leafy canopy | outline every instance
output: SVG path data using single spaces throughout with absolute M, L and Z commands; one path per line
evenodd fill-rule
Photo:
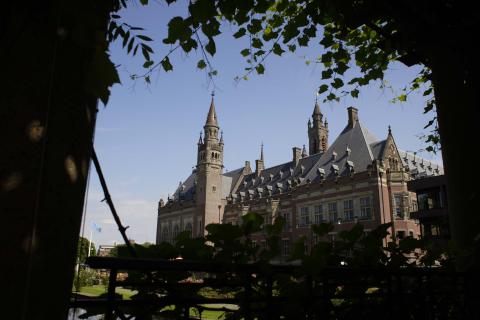
M 143 67 L 147 70 L 142 74 L 131 74 L 132 79 L 143 78 L 149 84 L 152 72 L 160 68 L 167 72 L 172 71 L 174 67 L 168 57 L 175 51 L 180 50 L 187 54 L 193 50 L 200 50 L 201 56 L 197 64 L 198 69 L 204 70 L 211 79 L 218 73 L 210 62 L 217 52 L 216 39 L 224 32 L 231 32 L 235 39 L 248 39 L 248 46 L 239 52 L 245 61 L 244 75 L 237 76 L 236 80 L 247 80 L 252 73 L 264 74 L 267 59 L 271 54 L 281 56 L 289 52 L 294 53 L 300 47 L 318 45 L 320 54 L 314 61 L 306 60 L 307 64 L 314 63 L 323 66 L 318 92 L 325 101 L 338 101 L 347 95 L 357 99 L 361 88 L 373 82 L 380 83 L 381 87 L 385 86 L 384 75 L 392 61 L 399 61 L 407 65 L 420 64 L 424 67 L 408 87 L 403 88 L 403 92 L 391 101 L 404 102 L 413 91 L 422 90 L 426 100 L 425 112 L 434 111 L 435 102 L 430 81 L 431 74 L 427 47 L 428 35 L 434 31 L 439 33 L 446 28 L 441 24 L 421 25 L 425 22 L 412 23 L 410 16 L 423 14 L 435 18 L 444 13 L 446 5 L 423 2 L 411 3 L 408 8 L 400 2 L 365 1 L 263 0 L 199 0 L 190 2 L 184 16 L 175 16 L 167 24 L 168 34 L 161 42 L 171 48 L 164 57 L 153 57 L 154 52 L 150 44 L 153 39 L 143 34 L 144 29 L 126 24 L 117 13 L 113 15 L 107 35 L 110 41 L 121 40 L 128 53 L 135 54 L 141 52 L 145 60 Z M 435 152 L 439 145 L 435 115 L 425 128 L 434 128 L 425 138 L 431 145 L 428 149 Z M 148 5 L 148 0 L 141 0 L 141 5 Z M 168 6 L 176 0 L 166 0 Z M 125 1 L 119 1 L 126 7 Z M 359 72 L 347 72 L 352 69 Z

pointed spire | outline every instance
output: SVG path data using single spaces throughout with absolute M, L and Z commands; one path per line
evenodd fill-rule
M 214 101 L 214 92 L 212 91 L 211 97 L 212 96 L 209 110 L 206 122 L 206 125 L 209 125 L 218 127 L 218 125 L 215 108 Z
M 301 157 L 302 155 L 302 159 L 303 158 L 308 156 L 305 145 L 304 143 L 303 147 Z
M 318 102 L 318 98 L 319 94 L 317 90 L 315 98 L 315 105 L 313 115 L 321 115 L 320 106 L 319 108 Z
M 314 112 L 313 110 L 313 115 L 321 115 L 320 107 L 319 106 L 318 101 L 315 102 Z
M 224 143 L 223 136 L 223 129 L 221 132 L 220 142 L 218 143 L 223 144 Z
M 202 132 L 200 130 L 200 134 L 198 144 L 200 144 L 198 145 L 203 144 L 202 136 Z
M 327 118 L 325 118 L 324 125 L 326 127 L 328 127 L 328 123 Z
M 263 142 L 262 140 L 261 147 L 260 160 L 263 161 L 264 161 L 264 155 L 263 150 L 264 144 L 263 146 Z

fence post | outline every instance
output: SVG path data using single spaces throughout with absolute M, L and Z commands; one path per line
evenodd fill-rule
M 118 270 L 115 268 L 110 269 L 107 296 L 107 311 L 105 319 L 108 320 L 113 320 L 114 310 L 115 304 L 114 306 L 115 300 L 115 293 L 117 274 Z
M 248 320 L 253 319 L 251 310 L 250 299 L 252 294 L 251 281 L 252 273 L 248 272 L 244 275 L 246 275 L 245 284 L 245 295 L 244 299 L 245 313 L 245 319 Z
M 271 311 L 273 306 L 272 305 L 272 299 L 273 293 L 272 295 L 273 285 L 273 280 L 271 275 L 270 272 L 267 276 L 266 289 L 266 319 L 272 319 L 273 317 L 272 311 Z

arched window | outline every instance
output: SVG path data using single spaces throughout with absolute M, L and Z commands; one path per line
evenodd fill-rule
M 166 227 L 164 227 L 162 231 L 161 241 L 164 242 L 168 242 L 168 228 Z
M 180 232 L 180 228 L 178 224 L 177 223 L 174 227 L 172 239 L 172 243 L 173 242 L 177 239 L 176 238 Z
M 188 231 L 191 238 L 194 235 L 192 234 L 193 228 L 191 223 L 187 223 L 185 226 L 185 231 Z

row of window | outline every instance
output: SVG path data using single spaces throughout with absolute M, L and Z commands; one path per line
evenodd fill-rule
M 180 234 L 181 230 L 179 225 L 175 224 L 173 228 L 169 227 L 163 227 L 161 237 L 161 241 L 164 242 L 173 242 L 178 235 Z M 192 225 L 191 223 L 187 223 L 184 227 L 184 231 L 189 231 L 192 235 L 193 229 Z
M 300 208 L 299 223 L 300 226 L 307 226 L 311 224 L 318 224 L 324 222 L 328 222 L 335 223 L 339 221 L 339 203 L 342 204 L 343 211 L 341 217 L 342 221 L 352 221 L 356 218 L 361 219 L 371 219 L 373 211 L 371 197 L 363 197 L 358 199 L 360 211 L 355 215 L 354 208 L 354 199 L 347 199 L 340 202 L 330 202 L 322 204 L 317 204 L 312 207 L 307 206 Z M 313 220 L 312 217 L 312 209 L 313 207 Z

